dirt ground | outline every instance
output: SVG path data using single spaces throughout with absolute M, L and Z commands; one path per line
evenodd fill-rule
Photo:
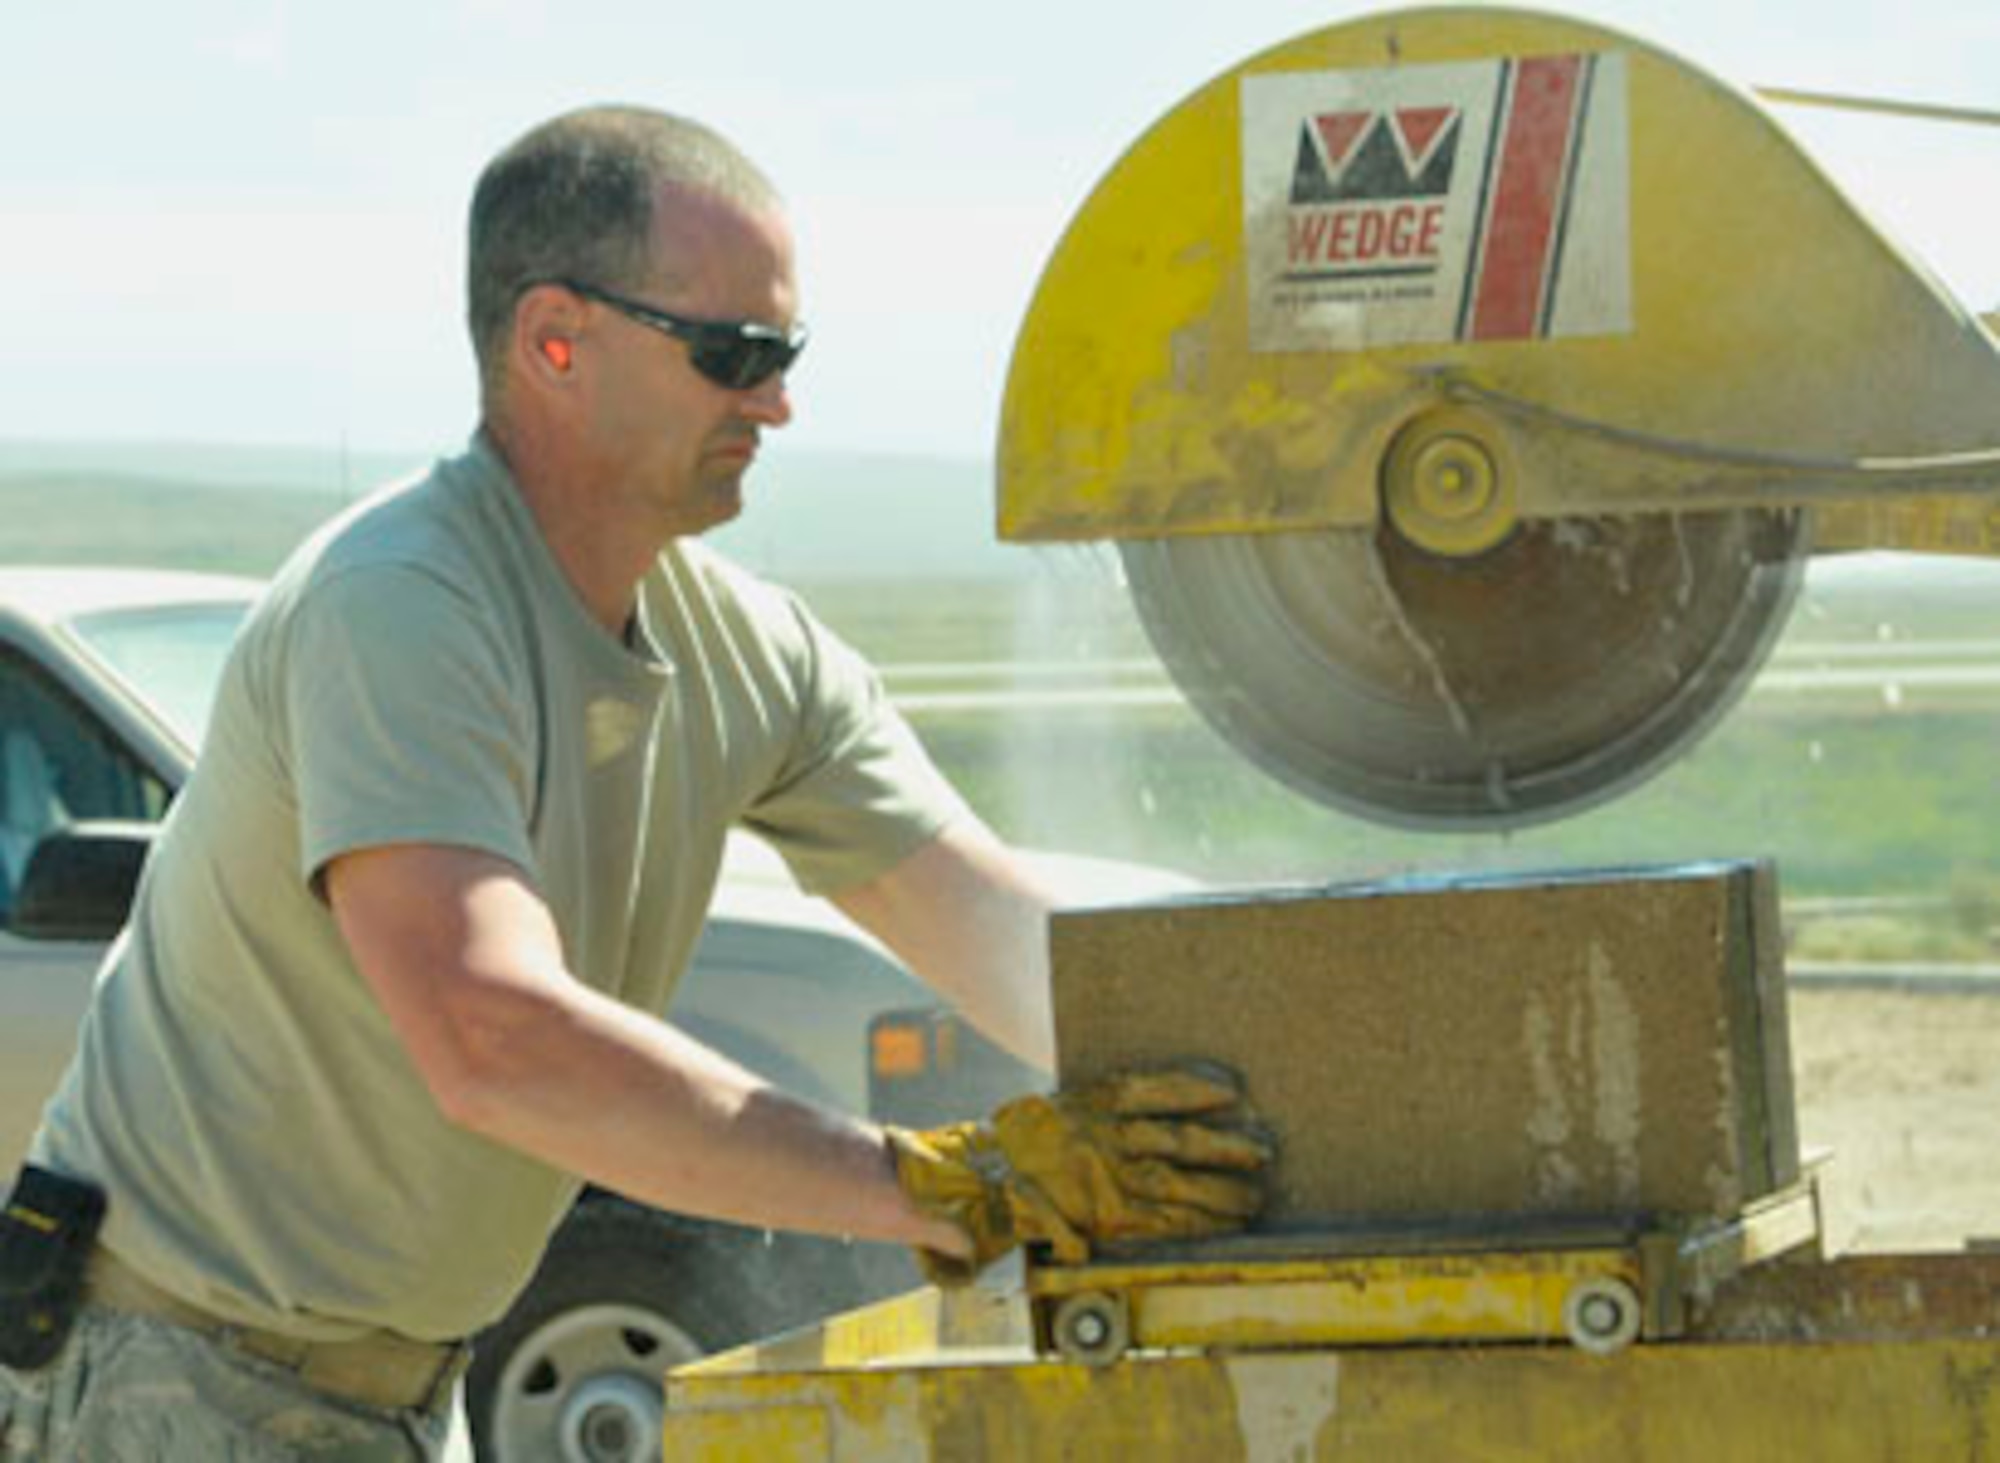
M 1974 1236 L 2000 1240 L 2000 994 L 1909 993 L 1861 988 L 1793 988 L 1790 1008 L 1796 1095 L 1803 1148 L 1832 1150 L 1823 1178 L 1828 1235 L 1841 1250 L 1957 1249 Z

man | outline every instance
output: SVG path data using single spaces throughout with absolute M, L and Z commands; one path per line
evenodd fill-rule
M 467 452 L 322 531 L 281 571 L 231 656 L 198 769 L 173 810 L 32 1157 L 47 1183 L 87 1182 L 109 1198 L 75 1331 L 47 1364 L 0 1373 L 0 1439 L 34 1458 L 404 1458 L 435 1453 L 464 1338 L 502 1314 L 583 1180 L 651 1204 L 742 1222 L 904 1242 L 948 1279 L 1031 1237 L 1079 1254 L 1096 1238 L 1213 1232 L 1255 1208 L 1258 1142 L 1190 1119 L 1231 1106 L 1230 1085 L 1189 1073 L 1139 1077 L 1092 1095 L 1014 1105 L 995 1124 L 896 1136 L 789 1098 L 657 1019 L 698 933 L 728 827 L 743 824 L 774 842 L 808 890 L 826 893 L 995 1037 L 1046 1065 L 1051 1041 L 1042 935 L 1049 897 L 945 786 L 860 661 L 789 598 L 706 553 L 693 538 L 736 514 L 762 432 L 790 419 L 785 373 L 800 348 L 790 236 L 773 189 L 727 142 L 693 123 L 637 109 L 591 109 L 536 128 L 488 166 L 471 208 L 469 314 L 482 385 L 482 427 Z

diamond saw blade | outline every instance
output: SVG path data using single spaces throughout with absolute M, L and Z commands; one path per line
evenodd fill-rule
M 1254 764 L 1317 801 L 1405 828 L 1507 830 L 1574 814 L 1634 786 L 1687 749 L 1742 693 L 1788 616 L 1809 547 L 1806 514 L 1737 509 L 1726 512 L 1529 521 L 1492 551 L 1460 559 L 1415 548 L 1390 528 L 1135 540 L 1120 545 L 1136 608 L 1169 673 L 1196 710 Z

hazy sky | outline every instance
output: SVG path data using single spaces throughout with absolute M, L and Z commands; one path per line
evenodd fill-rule
M 1366 11 L 1294 0 L 1175 0 L 969 5 L 904 0 L 710 5 L 582 0 L 184 0 L 113 5 L 16 5 L 9 20 L 0 116 L 6 347 L 0 354 L 0 436 L 217 440 L 408 448 L 455 442 L 472 423 L 472 375 L 460 323 L 461 222 L 473 175 L 493 151 L 544 115 L 592 100 L 641 100 L 700 116 L 737 138 L 789 194 L 802 240 L 804 305 L 816 339 L 794 379 L 798 444 L 982 456 L 988 453 L 1013 335 L 1041 265 L 1071 213 L 1126 145 L 1183 96 L 1257 50 Z M 1635 31 L 1729 80 L 2000 108 L 2000 5 L 1990 0 L 1592 0 L 1568 12 Z M 1833 177 L 1977 309 L 2000 306 L 2000 130 L 1782 109 L 1780 116 Z

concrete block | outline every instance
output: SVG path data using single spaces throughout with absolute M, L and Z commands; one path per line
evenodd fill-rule
M 1717 863 L 1575 874 L 1408 880 L 1378 885 L 1206 893 L 1145 905 L 1060 912 L 1051 925 L 1059 1077 L 1066 1086 L 1133 1065 L 1197 1056 L 1218 1059 L 1246 1075 L 1253 1102 L 1282 1145 L 1267 1228 L 1430 1219 L 1728 1216 L 1799 1177 L 1774 871 L 1767 865 Z

